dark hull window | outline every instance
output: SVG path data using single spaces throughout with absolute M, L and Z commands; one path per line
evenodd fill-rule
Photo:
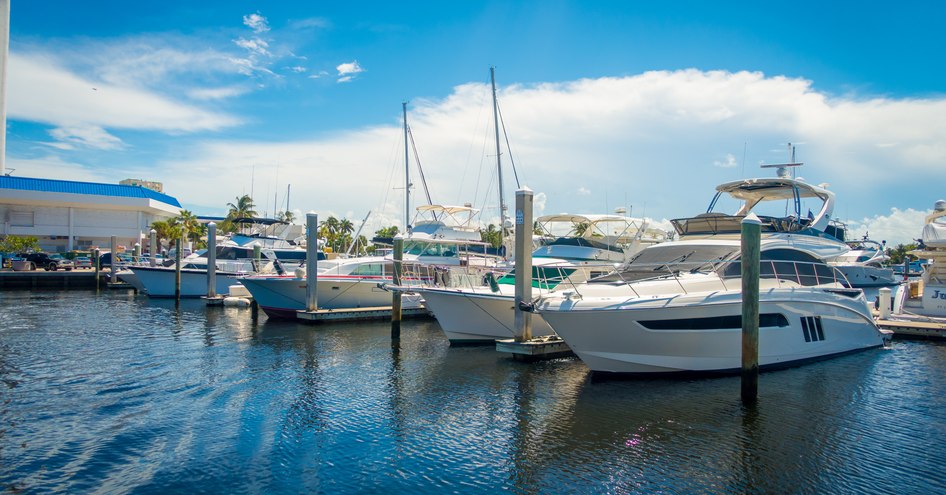
M 709 330 L 742 329 L 742 315 L 729 315 L 727 316 L 680 319 L 638 321 L 643 327 L 653 330 Z M 784 315 L 777 313 L 769 313 L 760 315 L 759 327 L 786 327 L 790 324 Z

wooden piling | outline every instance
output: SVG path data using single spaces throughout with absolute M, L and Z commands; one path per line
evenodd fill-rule
M 400 291 L 394 290 L 392 294 L 391 327 L 391 336 L 392 340 L 396 340 L 400 339 L 400 333 L 402 317 L 402 299 Z M 393 285 L 400 286 L 402 282 L 403 267 L 402 263 L 404 242 L 402 238 L 394 238 L 393 256 L 394 260 L 393 267 Z
M 514 306 L 516 337 L 516 342 L 524 342 L 532 339 L 531 330 L 532 325 L 531 312 L 521 310 L 521 305 L 532 303 L 532 258 L 531 254 L 533 225 L 533 208 L 534 192 L 525 187 L 516 191 L 515 209 L 515 244 L 514 248 L 515 264 L 515 287 Z
M 175 300 L 180 302 L 181 288 L 181 278 L 182 244 L 182 240 L 179 238 L 175 240 L 175 259 L 176 263 L 175 268 Z
M 207 256 L 208 260 L 207 269 L 207 277 L 208 281 L 207 294 L 207 298 L 211 299 L 216 297 L 216 248 L 216 230 L 217 226 L 213 221 L 208 224 L 208 245 Z
M 100 286 L 100 272 L 101 266 L 100 255 L 100 251 L 97 247 L 93 252 L 94 262 L 94 266 L 95 286 L 97 292 Z
M 759 355 L 759 290 L 760 268 L 761 234 L 761 222 L 755 213 L 751 213 L 741 221 L 741 261 L 742 297 L 742 324 L 741 397 L 744 404 L 754 404 L 758 395 Z
M 111 258 L 110 269 L 110 282 L 113 284 L 117 284 L 118 280 L 117 275 L 118 268 L 117 266 L 118 262 L 117 249 L 117 240 L 115 235 L 110 236 L 110 248 L 111 252 L 110 254 Z

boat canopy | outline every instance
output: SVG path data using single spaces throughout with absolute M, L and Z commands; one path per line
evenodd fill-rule
M 814 234 L 826 234 L 841 240 L 844 236 L 843 227 L 838 226 L 831 217 L 835 202 L 835 194 L 823 187 L 810 184 L 798 179 L 784 177 L 747 179 L 729 182 L 717 186 L 716 193 L 706 212 L 695 217 L 670 220 L 680 235 L 735 233 L 740 231 L 742 219 L 762 203 L 774 201 L 791 201 L 794 206 L 786 217 L 758 216 L 763 223 L 763 232 L 803 232 Z M 744 202 L 735 214 L 729 215 L 713 211 L 720 197 L 725 194 Z M 807 215 L 802 213 L 801 199 L 814 198 L 823 202 L 817 212 L 809 210 Z

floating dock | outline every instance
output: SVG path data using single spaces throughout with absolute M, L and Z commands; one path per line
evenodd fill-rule
M 946 339 L 946 320 L 939 321 L 927 319 L 898 318 L 894 315 L 889 319 L 877 319 L 876 322 L 880 328 L 893 331 L 896 337 L 935 339 Z
M 352 308 L 336 309 L 320 309 L 313 311 L 299 311 L 296 313 L 297 319 L 308 322 L 349 321 L 382 320 L 391 318 L 392 310 L 392 306 L 381 306 L 377 307 Z M 430 312 L 425 308 L 411 308 L 409 309 L 402 309 L 402 318 L 427 318 L 431 316 Z
M 91 270 L 53 271 L 38 270 L 34 271 L 19 271 L 1 270 L 0 275 L 0 289 L 96 289 L 95 273 Z M 99 275 L 102 286 L 108 279 L 108 274 L 103 272 Z
M 514 359 L 526 361 L 531 361 L 560 358 L 574 356 L 573 352 L 568 346 L 560 337 L 554 335 L 531 339 L 522 342 L 518 342 L 514 339 L 502 339 L 496 340 L 496 350 L 499 352 L 511 353 Z

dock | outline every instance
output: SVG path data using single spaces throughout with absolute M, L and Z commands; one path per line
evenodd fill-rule
M 19 271 L 1 270 L 0 275 L 0 289 L 96 289 L 95 273 L 91 270 L 53 271 L 38 270 L 34 271 Z M 101 273 L 100 278 L 103 287 L 108 278 L 107 273 Z
M 893 331 L 896 337 L 911 338 L 938 339 L 946 339 L 946 320 L 938 321 L 930 319 L 897 318 L 895 314 L 889 319 L 876 319 L 877 324 L 880 328 Z
M 313 311 L 299 311 L 295 314 L 299 320 L 316 323 L 333 321 L 356 321 L 379 320 L 390 320 L 392 311 L 392 306 L 379 306 L 377 307 L 349 308 L 339 309 L 320 309 Z M 425 308 L 404 308 L 402 311 L 402 318 L 427 318 L 431 317 L 430 311 Z
M 495 340 L 497 352 L 511 353 L 514 359 L 526 361 L 533 361 L 560 358 L 574 356 L 574 353 L 562 339 L 556 335 L 551 335 L 518 342 L 514 339 L 503 339 Z

